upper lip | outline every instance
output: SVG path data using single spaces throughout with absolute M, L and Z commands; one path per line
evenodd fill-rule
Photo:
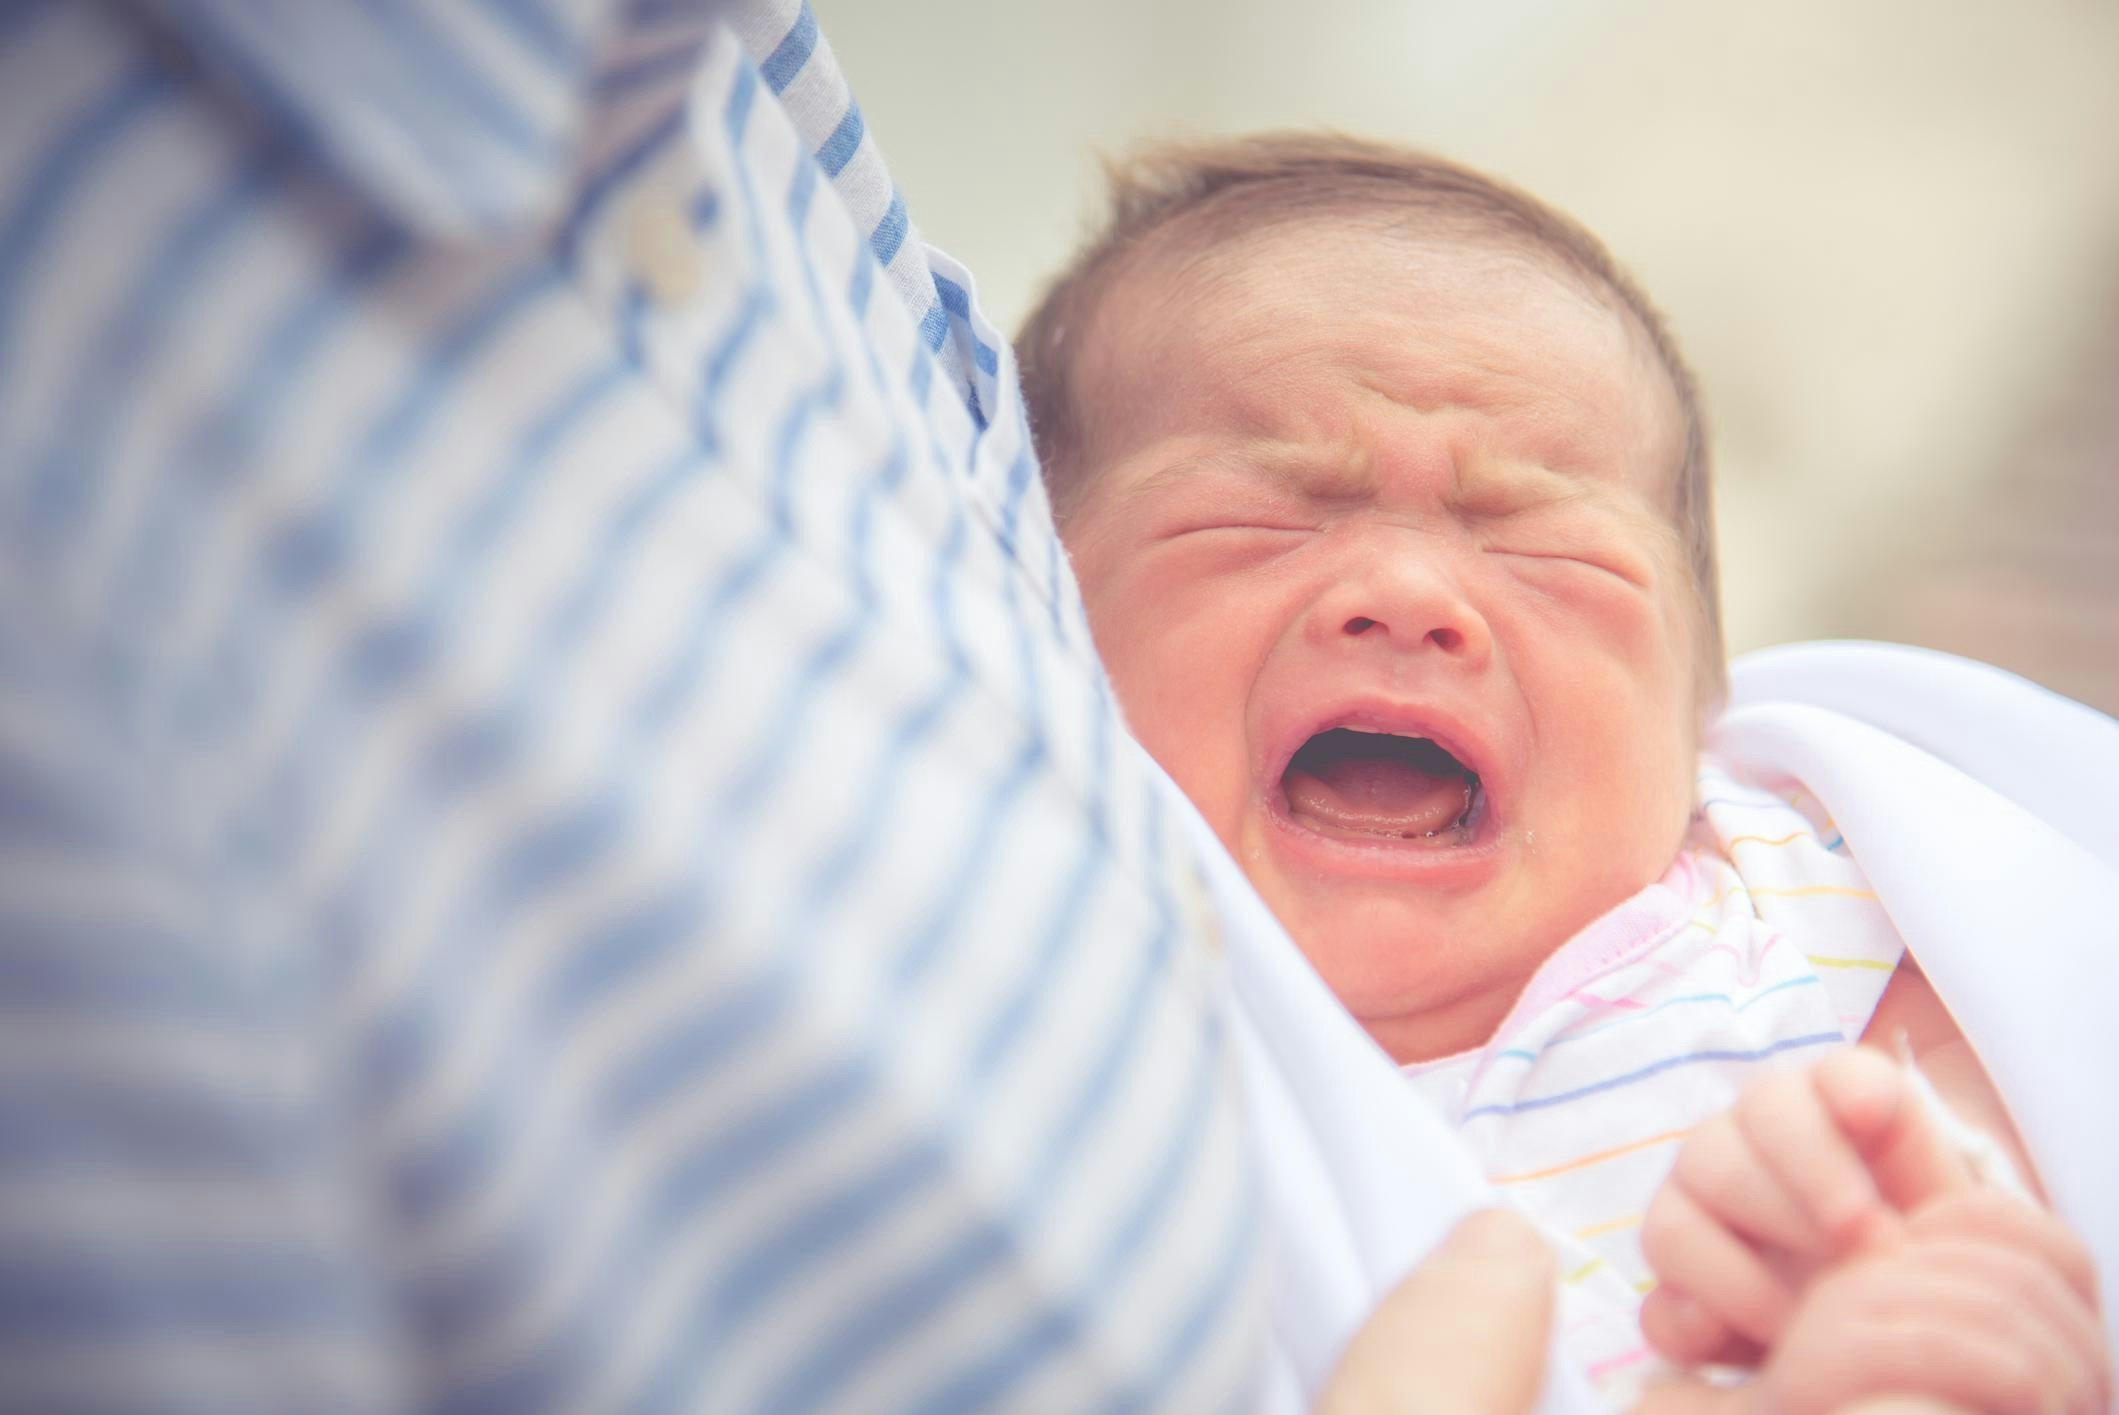
M 1278 807 L 1285 809 L 1284 778 L 1292 759 L 1304 744 L 1320 733 L 1342 728 L 1429 739 L 1450 753 L 1468 772 L 1478 776 L 1490 812 L 1499 796 L 1505 795 L 1505 783 L 1497 780 L 1501 755 L 1485 727 L 1468 715 L 1441 703 L 1379 694 L 1358 694 L 1291 714 L 1266 736 L 1260 770 L 1261 784 Z

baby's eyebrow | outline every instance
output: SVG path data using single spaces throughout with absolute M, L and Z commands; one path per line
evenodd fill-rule
M 1590 478 L 1526 462 L 1500 462 L 1479 460 L 1459 467 L 1453 499 L 1461 511 L 1477 516 L 1500 518 L 1597 494 L 1597 488 Z
M 1176 460 L 1147 475 L 1134 487 L 1134 495 L 1147 496 L 1184 482 L 1215 473 L 1260 483 L 1323 505 L 1371 500 L 1381 488 L 1367 455 L 1358 451 L 1333 454 L 1292 444 L 1263 442 L 1220 448 Z

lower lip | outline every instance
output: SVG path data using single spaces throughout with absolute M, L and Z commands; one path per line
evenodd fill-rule
M 1481 799 L 1466 842 L 1444 844 L 1428 840 L 1327 833 L 1294 819 L 1282 791 L 1268 799 L 1265 812 L 1273 848 L 1292 864 L 1315 873 L 1405 882 L 1440 887 L 1473 885 L 1493 874 L 1503 842 L 1487 800 Z

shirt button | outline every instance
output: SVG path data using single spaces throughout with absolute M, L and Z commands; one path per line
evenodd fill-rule
M 1218 955 L 1225 949 L 1225 942 L 1219 920 L 1219 912 L 1197 867 L 1187 863 L 1179 866 L 1176 871 L 1175 890 L 1186 923 L 1193 937 L 1201 943 L 1209 955 Z
M 634 205 L 626 220 L 623 237 L 624 260 L 634 278 L 657 303 L 677 306 L 697 294 L 702 284 L 702 258 L 696 237 L 679 205 L 665 196 L 651 194 Z

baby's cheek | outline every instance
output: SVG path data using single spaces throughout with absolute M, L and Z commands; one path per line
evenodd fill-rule
M 1096 583 L 1085 582 L 1085 597 L 1098 647 L 1122 694 L 1133 693 L 1145 707 L 1151 699 L 1173 697 L 1206 709 L 1239 690 L 1261 653 L 1257 630 L 1262 618 L 1261 596 L 1253 591 L 1262 578 L 1201 574 L 1196 559 L 1164 550 L 1146 552 Z
M 1664 722 L 1651 735 L 1643 733 L 1635 739 L 1640 749 L 1635 765 L 1636 779 L 1629 792 L 1632 808 L 1627 845 L 1637 888 L 1662 874 L 1680 849 L 1689 824 L 1693 805 L 1693 783 L 1697 773 L 1696 754 L 1689 734 L 1680 730 L 1678 723 Z
M 1128 596 L 1125 602 L 1106 605 L 1102 614 L 1092 607 L 1092 630 L 1127 723 L 1135 738 L 1198 800 L 1193 788 L 1202 757 L 1223 747 L 1219 739 L 1241 729 L 1241 702 L 1234 697 L 1231 645 L 1209 632 L 1197 632 L 1187 621 L 1158 610 L 1147 596 Z
M 1696 752 L 1690 679 L 1677 660 L 1586 649 L 1573 657 L 1556 710 L 1566 719 L 1573 765 L 1583 789 L 1574 797 L 1579 830 L 1600 841 L 1613 870 L 1636 886 L 1660 873 L 1678 848 L 1690 816 Z M 1556 707 L 1549 704 L 1540 717 L 1552 717 Z
M 1698 733 L 1698 704 L 1701 699 L 1699 629 L 1695 613 L 1674 595 L 1634 596 L 1601 605 L 1591 619 L 1590 643 L 1598 647 L 1609 679 L 1604 691 L 1611 702 L 1624 708 L 1623 718 L 1612 723 L 1613 732 L 1627 735 L 1648 748 L 1651 761 L 1664 769 L 1653 772 L 1656 780 L 1680 779 L 1689 784 Z

